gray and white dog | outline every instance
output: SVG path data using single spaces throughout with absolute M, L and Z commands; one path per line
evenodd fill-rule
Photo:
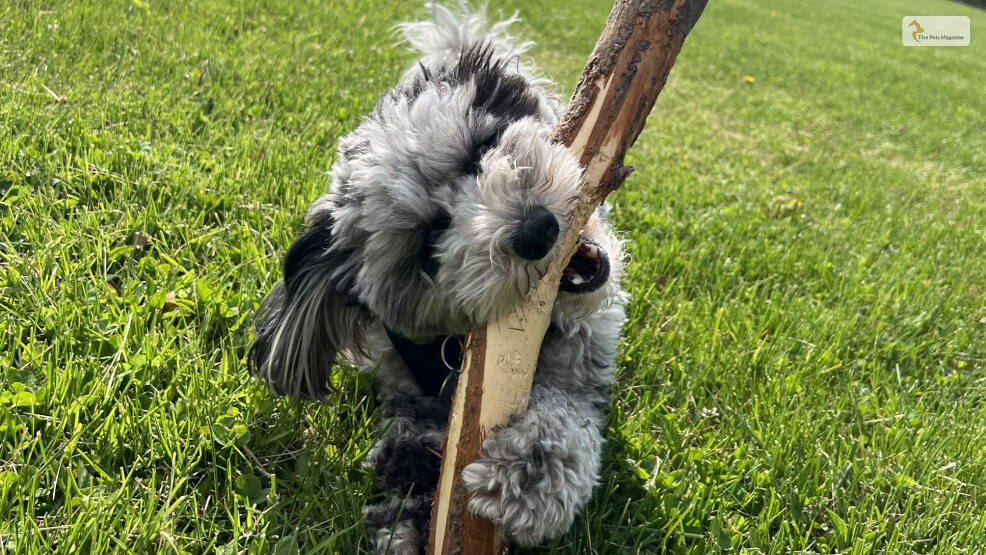
M 430 20 L 398 26 L 421 57 L 353 132 L 340 141 L 329 192 L 314 202 L 307 214 L 308 225 L 286 253 L 283 280 L 263 302 L 250 355 L 251 368 L 277 393 L 312 400 L 327 394 L 331 369 L 338 354 L 361 371 L 375 372 L 382 417 L 380 439 L 368 457 L 376 472 L 376 502 L 365 509 L 366 531 L 376 553 L 418 553 L 427 543 L 432 494 L 438 478 L 441 448 L 460 352 L 459 340 L 471 327 L 493 320 L 517 306 L 556 254 L 556 241 L 566 230 L 577 195 L 581 169 L 569 150 L 549 138 L 563 107 L 548 81 L 538 76 L 520 57 L 531 44 L 517 41 L 507 31 L 514 18 L 488 25 L 485 9 L 457 12 L 432 4 Z M 579 248 L 565 269 L 551 323 L 542 345 L 528 409 L 484 442 L 480 459 L 463 470 L 472 512 L 494 521 L 509 540 L 530 546 L 564 533 L 586 504 L 599 477 L 603 418 L 610 404 L 609 394 L 627 297 L 620 287 L 623 253 L 601 207 L 582 231 Z

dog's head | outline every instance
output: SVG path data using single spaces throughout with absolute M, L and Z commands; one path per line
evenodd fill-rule
M 516 306 L 545 271 L 570 220 L 582 171 L 566 147 L 551 140 L 550 133 L 557 119 L 558 102 L 543 89 L 543 82 L 511 67 L 511 58 L 497 57 L 489 45 L 480 43 L 444 60 L 433 60 L 409 72 L 354 132 L 342 140 L 332 172 L 332 189 L 309 208 L 308 226 L 287 253 L 283 281 L 265 303 L 265 314 L 258 323 L 251 361 L 276 392 L 311 398 L 320 395 L 337 351 L 358 352 L 369 329 L 379 323 L 414 341 L 426 341 L 441 335 L 462 335 L 472 326 L 492 320 Z M 578 319 L 597 310 L 617 294 L 622 255 L 619 241 L 611 232 L 600 210 L 582 231 L 579 249 L 565 269 L 555 318 Z

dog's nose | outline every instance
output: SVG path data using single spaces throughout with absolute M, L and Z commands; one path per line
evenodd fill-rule
M 535 206 L 526 209 L 519 226 L 513 238 L 512 247 L 516 254 L 527 260 L 539 260 L 547 254 L 556 242 L 559 232 L 559 223 L 553 214 L 542 206 Z

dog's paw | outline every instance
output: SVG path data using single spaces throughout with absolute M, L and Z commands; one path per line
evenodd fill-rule
M 426 547 L 426 540 L 413 524 L 405 521 L 398 523 L 395 527 L 376 530 L 371 538 L 371 549 L 377 555 L 420 555 Z
M 425 496 L 412 496 L 408 497 L 392 496 L 378 503 L 366 506 L 364 510 L 365 525 L 372 552 L 377 555 L 418 555 L 424 551 L 427 541 L 428 514 L 430 513 L 430 499 Z
M 469 508 L 472 513 L 494 522 L 511 541 L 522 546 L 531 546 L 565 533 L 588 498 L 596 478 L 596 472 L 589 470 L 585 457 L 594 454 L 574 451 L 575 445 L 539 436 L 526 426 L 511 426 L 501 430 L 483 443 L 480 460 L 469 465 L 463 471 L 463 483 L 470 493 Z

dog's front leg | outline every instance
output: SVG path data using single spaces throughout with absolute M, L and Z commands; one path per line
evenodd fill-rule
M 527 412 L 513 417 L 507 425 L 497 431 L 483 443 L 480 460 L 467 466 L 463 472 L 463 482 L 471 494 L 469 507 L 473 513 L 493 521 L 510 540 L 519 545 L 529 546 L 560 535 L 567 531 L 575 517 L 589 499 L 599 476 L 602 441 L 601 433 L 602 417 L 598 410 L 585 400 L 550 386 L 534 385 Z
M 401 396 L 382 400 L 380 412 L 384 418 L 381 437 L 371 451 L 367 463 L 376 469 L 375 492 L 379 499 L 365 508 L 365 527 L 373 551 L 378 554 L 403 555 L 417 555 L 423 551 L 427 543 L 433 492 L 439 476 L 441 447 L 448 416 L 448 404 L 431 397 Z

